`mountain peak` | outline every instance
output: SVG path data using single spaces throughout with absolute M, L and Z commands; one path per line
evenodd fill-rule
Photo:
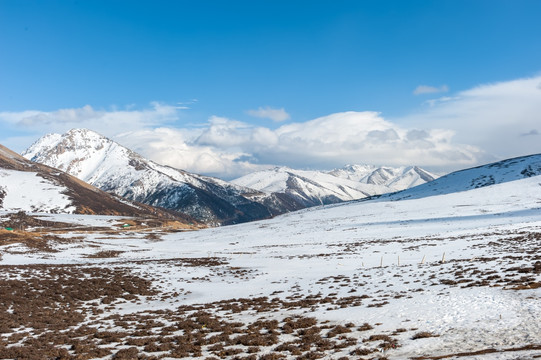
M 63 134 L 48 134 L 41 138 L 29 147 L 22 155 L 26 158 L 30 160 L 63 170 L 80 179 L 87 182 L 91 181 L 91 174 L 98 164 L 98 158 L 104 159 L 111 150 L 119 145 L 106 137 L 91 130 L 85 129 L 72 129 Z M 96 159 L 95 163 L 89 164 L 87 159 Z

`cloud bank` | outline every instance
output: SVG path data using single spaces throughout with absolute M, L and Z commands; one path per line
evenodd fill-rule
M 209 117 L 208 122 L 194 126 L 180 125 L 186 116 L 186 110 L 160 103 L 152 103 L 147 109 L 97 110 L 90 106 L 46 112 L 38 111 L 0 112 L 0 122 L 35 140 L 47 132 L 63 132 L 75 127 L 91 128 L 160 163 L 198 173 L 230 179 L 252 171 L 277 165 L 285 165 L 290 167 L 331 169 L 349 163 L 367 163 L 379 165 L 416 165 L 439 171 L 445 171 L 474 166 L 488 161 L 541 152 L 539 138 L 541 123 L 541 77 L 536 77 L 484 85 L 443 98 L 431 99 L 431 106 L 422 108 L 417 112 L 401 118 L 387 119 L 377 112 L 339 112 L 304 122 L 292 122 L 273 128 L 216 116 Z M 3 143 L 9 147 L 13 141 L 21 142 L 25 137 L 2 138 Z M 259 109 L 261 115 L 269 116 L 268 109 Z
M 258 169 L 267 168 L 276 164 L 304 168 L 329 168 L 338 167 L 348 163 L 368 163 L 394 165 L 416 165 L 438 167 L 453 165 L 459 167 L 475 164 L 481 152 L 477 147 L 467 145 L 453 144 L 454 131 L 439 129 L 422 130 L 402 128 L 383 119 L 377 112 L 343 112 L 329 115 L 303 123 L 294 123 L 282 126 L 274 130 L 220 117 L 211 118 L 205 127 L 196 131 L 191 130 L 162 128 L 125 133 L 116 137 L 118 141 L 161 163 L 195 172 L 216 175 L 226 178 L 232 178 Z

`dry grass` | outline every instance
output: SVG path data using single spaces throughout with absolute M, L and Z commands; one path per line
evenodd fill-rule
M 426 332 L 426 331 L 424 332 L 419 332 L 415 334 L 410 338 L 413 340 L 415 340 L 425 338 L 437 337 L 441 336 L 430 332 Z
M 331 323 L 307 316 L 311 311 L 359 307 L 384 307 L 394 298 L 407 297 L 411 294 L 387 290 L 375 293 L 363 285 L 374 279 L 369 277 L 337 275 L 318 280 L 316 284 L 328 290 L 310 296 L 300 287 L 274 293 L 282 297 L 265 296 L 224 300 L 211 303 L 173 306 L 172 301 L 181 298 L 182 288 L 168 293 L 152 285 L 161 280 L 133 274 L 131 268 L 146 265 L 164 266 L 173 271 L 189 268 L 201 268 L 206 275 L 187 278 L 187 282 L 207 282 L 233 277 L 239 284 L 259 275 L 256 270 L 231 266 L 226 258 L 207 257 L 130 261 L 126 259 L 108 260 L 106 268 L 93 265 L 37 265 L 0 267 L 0 358 L 17 359 L 80 359 L 103 358 L 124 359 L 183 358 L 202 357 L 208 359 L 317 359 L 322 358 L 345 359 L 349 356 L 354 359 L 383 358 L 376 356 L 383 351 L 392 359 L 392 349 L 401 346 L 399 342 L 439 336 L 422 330 L 398 328 L 393 332 L 378 331 L 377 324 Z M 419 275 L 419 285 L 411 288 L 411 293 L 425 291 L 429 286 L 450 287 L 500 286 L 510 290 L 527 290 L 540 286 L 541 260 L 538 238 L 527 235 L 521 242 L 528 241 L 528 253 L 518 254 L 520 242 L 518 237 L 503 243 L 508 247 L 516 247 L 517 255 L 504 261 L 498 256 L 479 258 L 475 262 L 449 259 L 446 264 L 427 264 L 428 272 Z M 4 232 L 0 232 L 0 244 L 21 243 L 33 251 L 54 251 L 55 244 L 68 241 L 57 234 L 41 235 L 27 232 Z M 142 310 L 148 300 L 168 301 L 168 309 L 127 314 L 116 311 L 122 305 L 139 305 Z M 429 359 L 473 356 L 492 352 L 519 351 L 523 348 L 510 349 L 488 349 L 439 357 L 423 357 Z M 117 258 L 123 251 L 97 250 L 89 258 Z M 159 240 L 161 232 L 147 232 L 147 239 Z M 136 227 L 157 225 L 152 223 L 134 223 Z M 495 263 L 503 270 L 498 273 L 493 270 Z M 118 234 L 118 230 L 108 230 L 113 234 Z M 535 350 L 537 345 L 531 345 L 529 350 Z M 515 265 L 519 260 L 524 266 Z
M 221 359 L 282 359 L 292 355 L 299 359 L 318 359 L 338 351 L 352 353 L 358 339 L 344 336 L 358 327 L 353 323 L 332 326 L 320 324 L 317 319 L 297 315 L 271 319 L 261 318 L 251 322 L 235 322 L 217 315 L 219 311 L 237 310 L 244 313 L 253 312 L 269 315 L 276 309 L 304 309 L 323 299 L 308 298 L 291 301 L 265 298 L 235 299 L 208 304 L 181 306 L 174 310 L 147 311 L 142 313 L 106 315 L 107 307 L 127 301 L 136 302 L 143 298 L 150 299 L 158 294 L 150 281 L 133 275 L 127 267 L 96 268 L 91 266 L 43 265 L 2 266 L 0 285 L 0 358 L 33 359 L 88 359 L 109 356 L 113 359 L 150 359 L 164 356 L 176 358 L 204 356 L 203 354 Z M 187 266 L 207 266 L 224 265 L 218 258 L 184 259 Z M 282 340 L 285 335 L 289 341 Z

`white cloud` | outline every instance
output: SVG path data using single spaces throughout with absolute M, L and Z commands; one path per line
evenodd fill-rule
M 282 126 L 274 130 L 220 117 L 212 117 L 206 127 L 195 129 L 176 129 L 160 128 L 152 130 L 141 130 L 123 134 L 115 137 L 117 141 L 158 162 L 193 172 L 216 175 L 225 178 L 233 178 L 255 170 L 278 164 L 296 167 L 331 168 L 341 166 L 347 163 L 367 163 L 393 165 L 413 165 L 444 167 L 449 166 L 460 167 L 476 164 L 482 152 L 475 147 L 453 143 L 454 131 L 433 129 L 406 129 L 385 120 L 376 112 L 345 112 L 333 114 L 303 123 L 293 123 Z
M 249 161 L 250 154 L 228 150 L 222 150 L 218 147 L 194 144 L 193 139 L 198 137 L 199 131 L 184 129 L 158 128 L 154 129 L 140 130 L 120 134 L 113 138 L 123 145 L 159 163 L 192 172 L 230 179 L 243 175 L 247 173 L 270 167 L 255 164 Z
M 281 122 L 290 119 L 290 115 L 286 112 L 284 108 L 276 109 L 271 108 L 267 106 L 264 108 L 260 107 L 256 110 L 249 110 L 245 112 L 251 116 L 262 118 L 267 118 L 272 120 L 276 122 Z
M 432 106 L 421 111 L 400 119 L 393 120 L 411 127 L 426 127 L 451 129 L 456 133 L 455 141 L 477 147 L 494 156 L 494 159 L 499 159 L 541 152 L 541 145 L 536 136 L 520 136 L 526 134 L 534 135 L 531 129 L 538 129 L 541 122 L 541 92 L 538 86 L 541 81 L 541 76 L 483 85 L 455 94 L 444 101 L 435 101 Z
M 115 108 L 108 110 L 101 109 L 96 111 L 91 105 L 86 105 L 80 108 L 70 108 L 47 112 L 30 110 L 21 112 L 0 112 L 0 121 L 9 125 L 16 129 L 35 132 L 43 134 L 50 132 L 64 132 L 72 128 L 85 127 L 104 134 L 113 134 L 129 129 L 133 129 L 161 125 L 178 119 L 178 108 L 174 106 L 153 102 L 149 108 L 138 110 L 131 109 L 119 110 Z
M 366 163 L 396 165 L 455 166 L 475 164 L 481 151 L 471 146 L 456 144 L 452 141 L 454 135 L 453 131 L 433 129 L 406 129 L 385 120 L 376 112 L 346 112 L 333 114 L 303 123 L 296 123 L 283 126 L 275 131 L 279 139 L 278 146 L 262 150 L 257 156 L 264 161 L 278 158 L 289 161 L 291 166 L 335 167 L 348 163 Z
M 424 85 L 418 85 L 413 92 L 414 95 L 428 94 L 435 93 L 448 92 L 449 90 L 448 86 L 447 85 L 443 85 L 439 87 L 436 87 Z

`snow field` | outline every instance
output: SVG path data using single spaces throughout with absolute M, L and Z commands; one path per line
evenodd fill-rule
M 210 311 L 231 321 L 250 323 L 261 317 L 283 320 L 286 316 L 301 315 L 336 324 L 372 324 L 373 330 L 351 333 L 359 339 L 357 347 L 369 346 L 361 340 L 376 334 L 394 334 L 399 346 L 385 351 L 384 355 L 391 359 L 406 359 L 417 356 L 436 356 L 488 349 L 506 349 L 541 344 L 541 288 L 530 287 L 541 280 L 534 266 L 541 249 L 540 177 L 526 179 L 458 193 L 398 201 L 382 199 L 305 210 L 258 222 L 182 233 L 154 232 L 152 239 L 148 233 L 72 234 L 80 240 L 57 245 L 57 253 L 28 255 L 4 246 L 2 264 L 47 263 L 96 265 L 110 268 L 129 267 L 132 274 L 149 279 L 165 296 L 119 303 L 110 308 L 103 306 L 104 316 L 115 314 L 143 314 L 148 311 L 175 309 L 179 306 L 196 306 L 234 299 L 277 298 L 285 303 L 314 296 L 319 302 L 307 307 L 284 308 L 261 313 L 250 309 L 235 314 L 210 306 Z M 507 359 L 540 355 L 540 350 L 472 355 L 477 359 Z M 119 256 L 107 258 L 88 258 L 99 251 L 117 251 Z M 412 340 L 416 332 L 429 332 L 436 336 Z M 214 264 L 198 266 L 188 265 L 192 261 L 218 261 Z M 349 355 L 344 351 L 325 355 L 330 359 Z M 271 347 L 260 350 L 262 354 L 271 352 Z

